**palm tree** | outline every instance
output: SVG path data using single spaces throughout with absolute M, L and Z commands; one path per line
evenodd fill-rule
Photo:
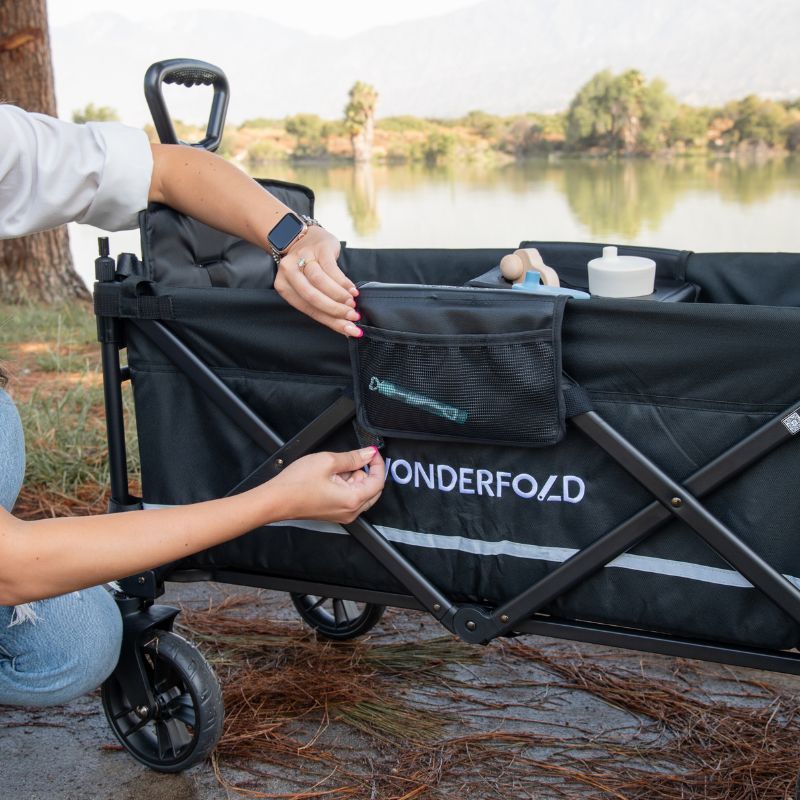
M 374 134 L 374 117 L 378 94 L 374 87 L 358 80 L 349 91 L 349 101 L 345 109 L 345 124 L 350 135 L 353 152 L 353 158 L 356 163 L 363 163 L 371 160 Z

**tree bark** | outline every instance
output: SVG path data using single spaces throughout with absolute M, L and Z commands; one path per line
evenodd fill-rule
M 45 0 L 1 0 L 0 8 L 0 98 L 28 110 L 57 116 L 49 34 Z M 66 226 L 57 229 L 13 240 L 0 240 L 0 298 L 7 302 L 42 301 L 50 303 L 78 299 L 89 299 L 89 293 L 73 265 Z
M 374 112 L 368 109 L 362 129 L 351 136 L 351 142 L 355 164 L 362 164 L 370 162 L 372 158 L 374 134 Z

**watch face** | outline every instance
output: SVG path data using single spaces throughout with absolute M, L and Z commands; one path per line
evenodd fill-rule
M 268 241 L 275 249 L 281 252 L 291 245 L 291 244 L 302 230 L 304 226 L 302 221 L 293 213 L 287 213 L 273 228 L 268 235 Z

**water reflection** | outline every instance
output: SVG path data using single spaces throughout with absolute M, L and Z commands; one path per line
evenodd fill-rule
M 270 176 L 311 185 L 322 201 L 344 204 L 354 243 L 381 245 L 397 231 L 393 245 L 418 245 L 459 246 L 458 240 L 414 242 L 398 241 L 396 236 L 426 229 L 416 225 L 409 215 L 457 214 L 463 217 L 483 215 L 487 229 L 504 230 L 502 215 L 520 218 L 515 229 L 525 236 L 544 226 L 574 240 L 588 237 L 633 241 L 644 234 L 651 240 L 668 227 L 667 220 L 681 216 L 682 209 L 699 205 L 701 214 L 719 213 L 718 227 L 735 227 L 735 215 L 718 207 L 720 200 L 756 210 L 775 197 L 789 194 L 795 215 L 800 205 L 800 159 L 776 158 L 763 161 L 684 159 L 670 161 L 648 160 L 609 161 L 597 160 L 534 160 L 498 167 L 477 164 L 429 166 L 420 164 L 396 166 L 371 165 L 326 167 L 322 166 L 276 165 Z M 764 220 L 768 228 L 782 224 L 782 219 Z M 470 243 L 474 243 L 474 232 L 467 234 L 453 226 Z M 695 237 L 699 224 L 689 224 Z M 718 247 L 735 245 L 721 241 Z
M 510 247 L 524 239 L 632 243 L 703 251 L 800 251 L 800 158 L 761 161 L 686 159 L 671 161 L 533 160 L 501 167 L 473 164 L 430 167 L 423 165 L 365 165 L 357 170 L 351 165 L 308 165 L 274 164 L 258 173 L 311 186 L 317 195 L 317 215 L 327 227 L 354 247 Z M 73 252 L 80 274 L 91 283 L 99 230 L 73 224 L 70 231 Z M 136 233 L 113 234 L 112 252 L 138 251 Z
M 368 163 L 358 163 L 353 167 L 350 186 L 345 190 L 347 209 L 353 223 L 354 230 L 361 236 L 368 236 L 380 230 L 380 221 L 377 204 L 377 193 L 373 166 Z
M 800 181 L 800 157 L 785 160 L 775 159 L 760 161 L 723 160 L 711 163 L 707 171 L 707 184 L 716 188 L 723 199 L 743 204 L 753 204 L 769 198 L 777 191 L 791 189 L 797 192 Z
M 674 207 L 681 189 L 670 164 L 652 161 L 636 163 L 630 161 L 607 163 L 584 160 L 568 162 L 549 179 L 559 183 L 577 220 L 596 236 L 620 235 L 628 239 L 636 238 L 644 227 L 658 228 L 666 214 Z

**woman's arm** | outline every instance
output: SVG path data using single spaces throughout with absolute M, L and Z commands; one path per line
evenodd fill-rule
M 297 461 L 272 480 L 241 495 L 174 508 L 87 517 L 73 517 L 22 522 L 0 508 L 0 605 L 12 605 L 56 595 L 115 579 L 181 558 L 225 541 L 273 521 L 303 518 L 348 522 L 373 505 L 382 491 L 384 478 L 383 463 L 375 448 L 345 453 L 317 453 Z M 361 469 L 369 464 L 369 474 Z
M 75 220 L 113 231 L 136 226 L 137 213 L 151 200 L 164 203 L 211 225 L 267 249 L 267 234 L 289 209 L 236 167 L 209 152 L 182 145 L 151 145 L 143 131 L 117 123 L 70 124 L 42 114 L 32 114 L 11 105 L 0 105 L 0 238 L 22 236 Z M 339 243 L 335 236 L 315 226 L 281 260 L 274 287 L 290 304 L 337 332 L 353 336 L 360 335 L 353 298 L 358 291 L 338 267 Z M 297 263 L 300 257 L 309 262 L 302 270 Z
M 149 200 L 166 204 L 216 228 L 228 232 L 266 249 L 267 236 L 274 226 L 290 209 L 235 166 L 204 150 L 183 146 L 152 144 L 153 164 Z M 359 319 L 353 298 L 358 293 L 352 282 L 342 272 L 336 264 L 341 246 L 335 236 L 314 225 L 281 260 L 274 286 L 290 304 L 337 332 L 359 337 L 362 333 L 353 323 Z M 302 257 L 309 263 L 302 270 L 298 266 L 298 260 Z

